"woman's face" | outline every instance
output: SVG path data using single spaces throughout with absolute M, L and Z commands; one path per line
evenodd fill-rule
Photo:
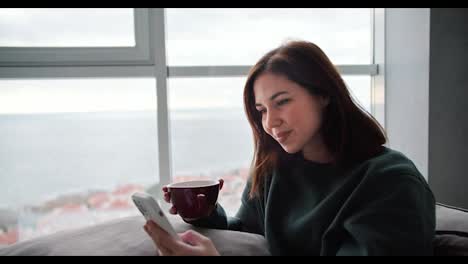
M 261 114 L 262 118 L 262 123 L 264 130 L 280 144 L 285 151 L 292 154 L 303 150 L 308 147 L 312 147 L 321 145 L 321 140 L 320 130 L 322 122 L 322 116 L 323 110 L 329 101 L 320 96 L 315 96 L 309 93 L 305 88 L 281 75 L 277 75 L 270 73 L 263 73 L 258 77 L 254 83 L 254 92 L 256 108 Z

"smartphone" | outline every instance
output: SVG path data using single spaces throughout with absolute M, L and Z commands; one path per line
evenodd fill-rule
M 172 225 L 168 219 L 165 215 L 158 202 L 150 194 L 138 192 L 134 194 L 133 193 L 132 198 L 133 202 L 145 218 L 147 220 L 151 220 L 158 224 L 162 228 L 172 236 L 177 239 L 180 239 L 179 235 L 176 232 Z

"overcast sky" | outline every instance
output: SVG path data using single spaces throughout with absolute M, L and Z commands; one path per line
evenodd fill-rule
M 166 9 L 167 62 L 169 66 L 226 65 L 252 65 L 267 51 L 277 46 L 287 39 L 305 39 L 316 43 L 326 52 L 335 64 L 369 64 L 371 52 L 371 14 L 369 9 Z M 138 79 L 98 79 L 26 80 L 0 80 L 0 113 L 102 111 L 149 110 L 156 109 L 155 80 L 140 78 Z M 131 46 L 135 45 L 132 14 L 132 9 L 51 9 L 0 9 L 0 46 L 59 46 L 63 47 L 78 46 Z M 168 80 L 169 105 L 171 109 L 219 107 L 242 107 L 242 91 L 245 78 L 185 78 Z M 370 82 L 368 77 L 345 77 L 353 91 L 366 107 L 370 104 Z

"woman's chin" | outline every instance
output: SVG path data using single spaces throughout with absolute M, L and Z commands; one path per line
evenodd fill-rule
M 289 154 L 294 154 L 300 151 L 301 150 L 297 148 L 297 147 L 289 145 L 282 145 L 280 146 L 284 149 L 283 150 Z

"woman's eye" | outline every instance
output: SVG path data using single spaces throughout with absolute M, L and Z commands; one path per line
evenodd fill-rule
M 291 100 L 289 99 L 284 99 L 277 102 L 278 107 L 279 106 L 283 105 L 289 102 Z
M 258 109 L 258 112 L 262 115 L 267 111 L 264 109 Z

